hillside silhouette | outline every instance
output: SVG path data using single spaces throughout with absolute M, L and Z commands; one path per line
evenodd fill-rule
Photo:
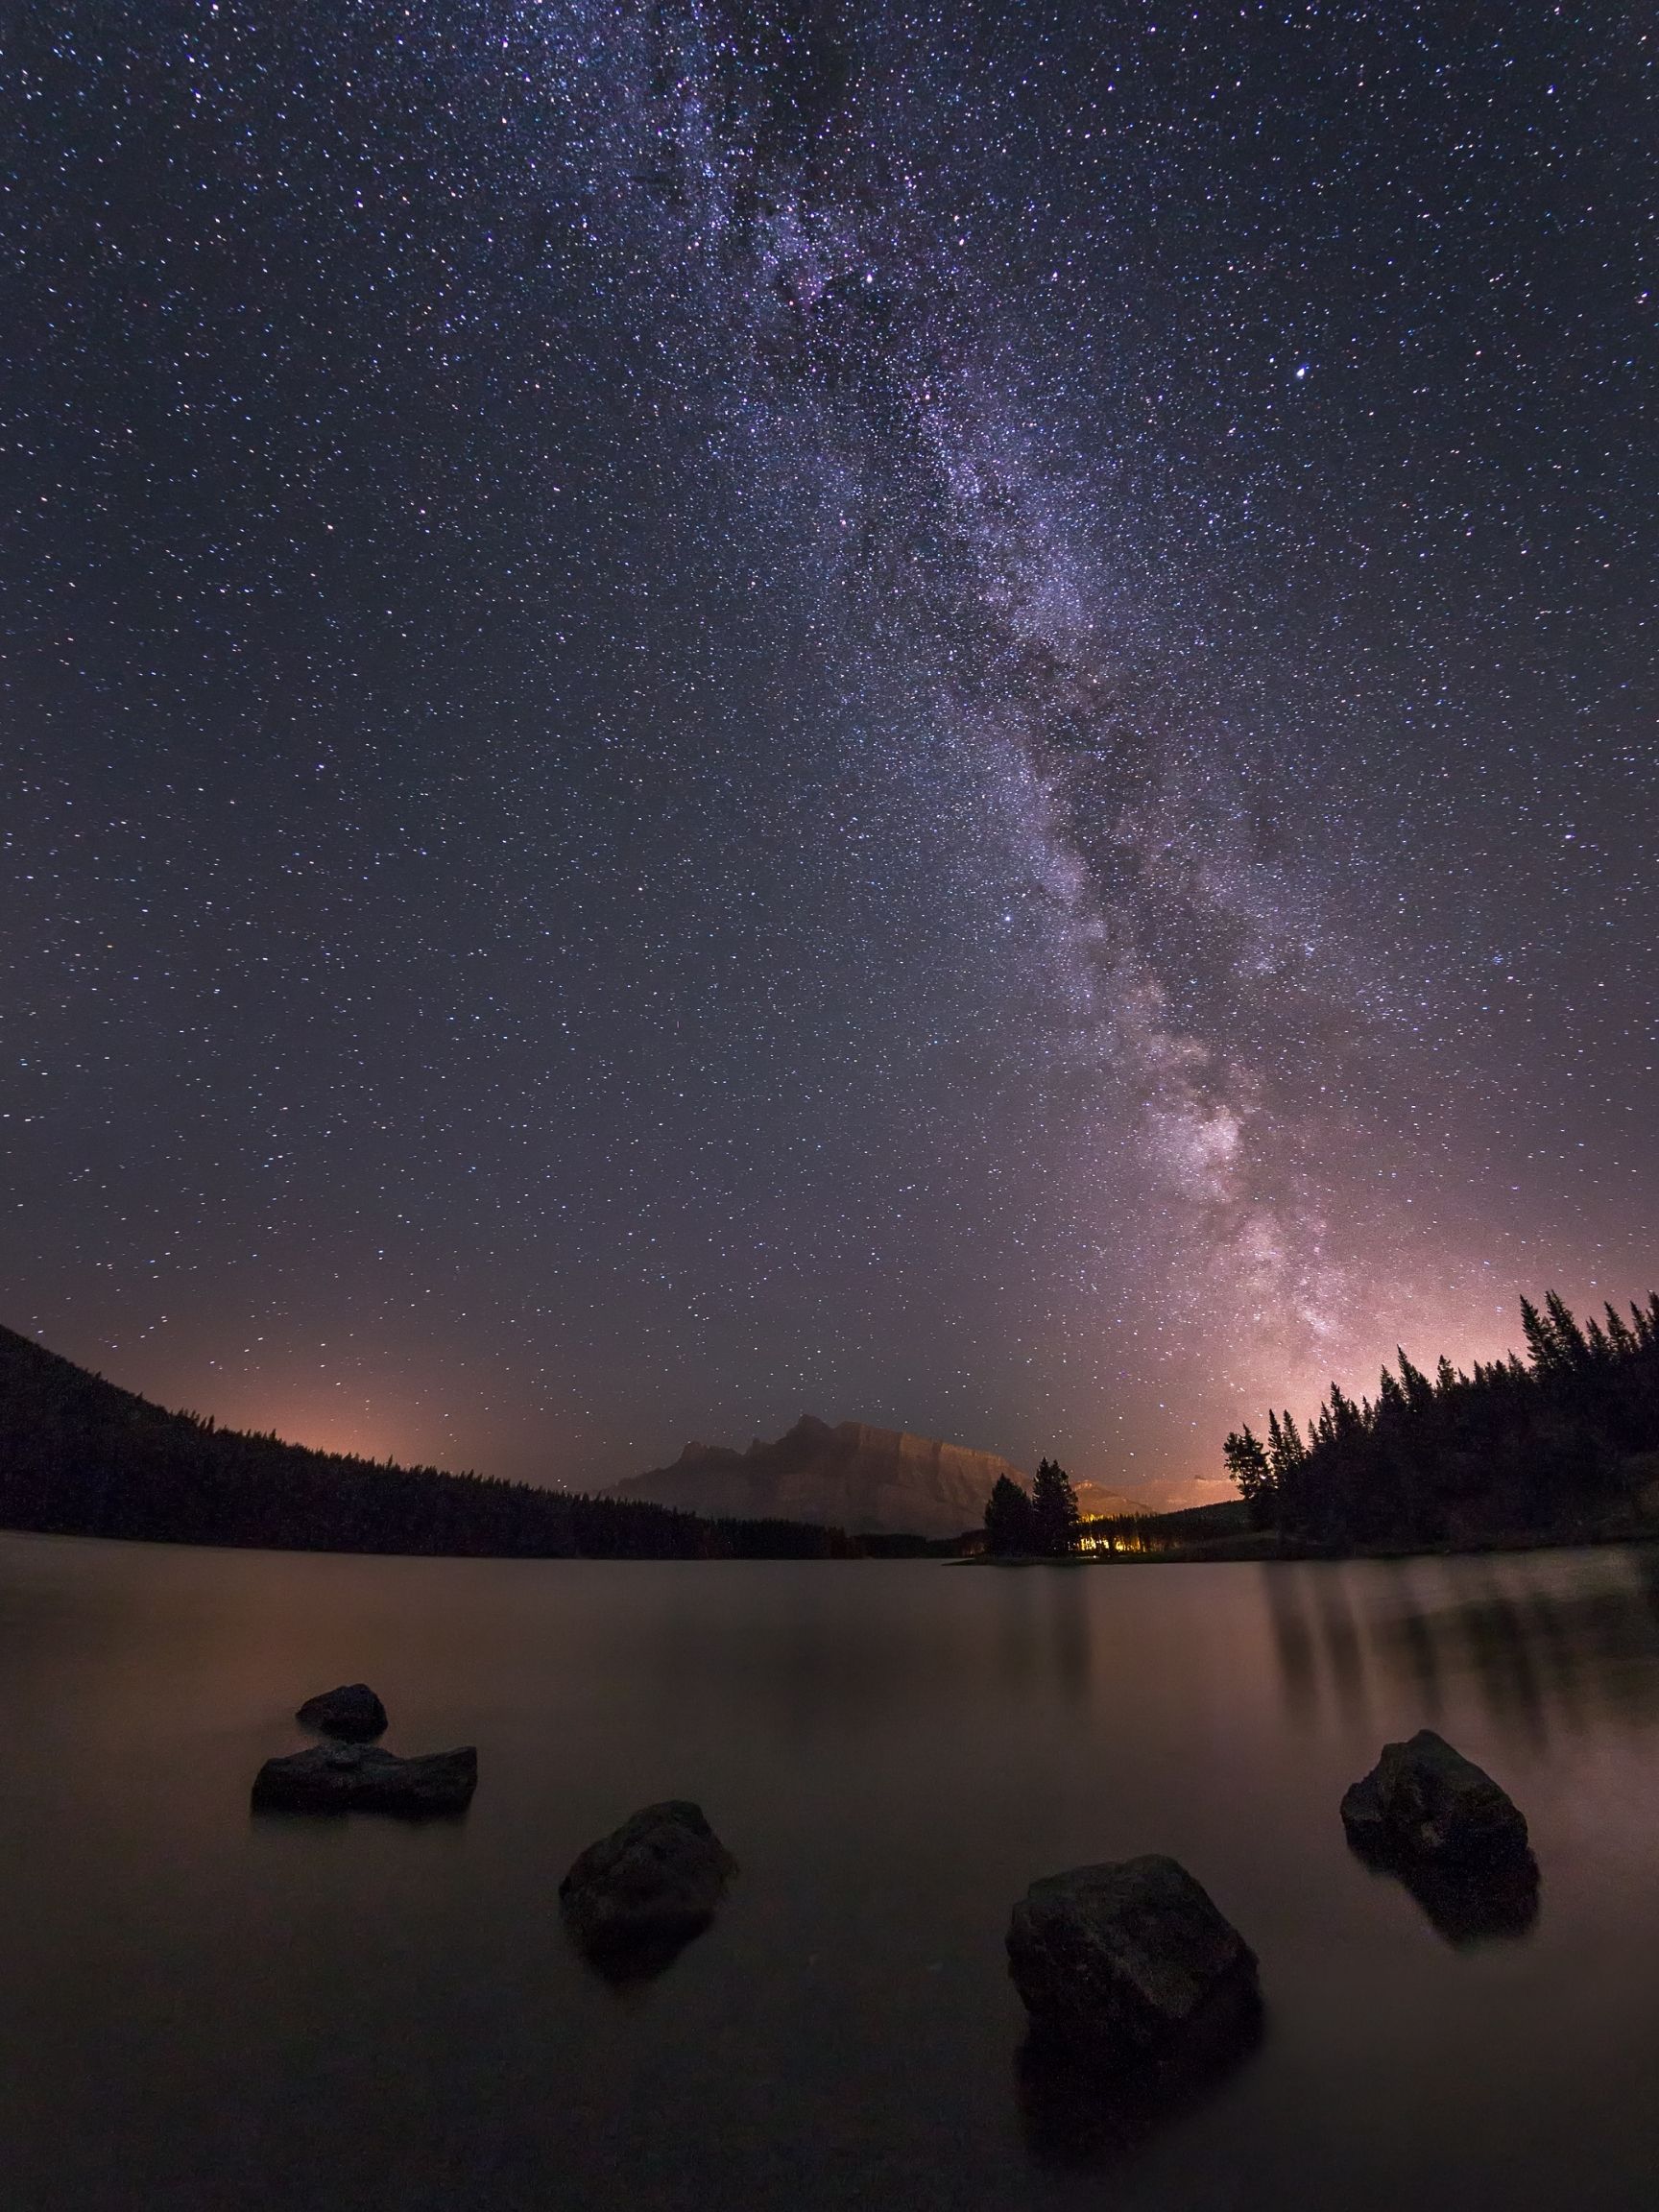
M 0 1326 L 0 1525 L 15 1529 L 254 1548 L 480 1556 L 664 1558 L 816 1558 L 868 1555 L 875 1547 L 830 1528 L 775 1520 L 708 1518 L 644 1502 L 579 1495 L 423 1466 L 406 1468 L 311 1449 L 266 1434 L 224 1429 L 192 1413 L 169 1411 Z

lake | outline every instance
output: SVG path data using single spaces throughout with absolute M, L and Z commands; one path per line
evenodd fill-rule
M 1620 1550 L 1401 1563 L 987 1569 L 935 1563 L 691 1564 L 449 1561 L 229 1552 L 0 1535 L 0 2175 L 18 2212 L 89 2208 L 512 2208 L 1121 2207 L 1195 2208 L 1651 2207 L 1659 2168 L 1659 1559 Z M 1259 1951 L 1267 2018 L 1259 2046 L 1182 2105 L 1136 2114 L 1031 2074 L 1001 1945 L 1011 1905 L 1035 1875 L 1154 1849 L 1181 1858 Z M 1542 1871 L 1541 1911 L 1525 1932 L 1453 1943 L 1400 1884 L 1350 1856 L 1336 1805 L 1383 1743 L 1431 1723 L 1492 1771 L 1527 1812 Z M 570 1952 L 556 1886 L 577 1851 L 642 1803 L 694 1796 L 743 1866 L 719 1922 L 655 1982 L 612 1987 Z M 305 1694 L 362 1677 L 382 1693 L 399 1752 L 477 1743 L 481 1785 L 457 1824 L 251 1816 L 248 1787 L 262 1759 L 306 1742 L 291 1714 Z

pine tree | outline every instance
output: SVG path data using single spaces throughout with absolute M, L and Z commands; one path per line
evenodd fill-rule
M 1590 1348 L 1575 1317 L 1558 1293 L 1551 1291 L 1547 1294 L 1546 1305 L 1554 1337 L 1559 1347 L 1562 1359 L 1568 1366 L 1580 1367 L 1589 1361 Z
M 1277 1498 L 1277 1486 L 1268 1451 L 1247 1426 L 1242 1431 L 1228 1434 L 1224 1447 L 1224 1461 L 1246 1505 L 1253 1526 L 1270 1525 Z M 1283 1451 L 1284 1435 L 1270 1415 L 1269 1432 Z
M 1432 1401 L 1433 1387 L 1427 1376 L 1414 1366 L 1401 1347 L 1397 1347 L 1397 1358 L 1406 1397 L 1414 1411 L 1418 1411 Z
M 1360 1408 L 1348 1399 L 1334 1381 L 1330 1389 L 1330 1404 L 1333 1425 L 1337 1436 L 1350 1436 L 1358 1432 L 1364 1425 Z
M 1058 1463 L 1045 1458 L 1040 1464 L 1035 1477 L 1031 1503 L 1037 1551 L 1046 1557 L 1069 1556 L 1076 1551 L 1080 1519 L 1075 1493 L 1068 1474 Z
M 1032 1500 L 1019 1484 L 1006 1476 L 998 1477 L 987 1502 L 984 1518 L 988 1551 L 995 1556 L 1028 1555 L 1036 1549 L 1036 1528 Z
M 1558 1356 L 1552 1333 L 1531 1302 L 1524 1296 L 1520 1302 L 1524 1334 L 1532 1367 L 1535 1372 L 1542 1374 L 1556 1364 Z

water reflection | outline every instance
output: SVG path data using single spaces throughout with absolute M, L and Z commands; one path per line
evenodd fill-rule
M 1350 1839 L 1350 1849 L 1381 1878 L 1395 1878 L 1408 1890 L 1437 1933 L 1450 1944 L 1459 1949 L 1493 1940 L 1514 1940 L 1529 1936 L 1538 1922 L 1540 1908 L 1540 1870 L 1530 1851 L 1507 1865 L 1479 1869 L 1437 1866 L 1366 1851 Z
M 514 2206 L 823 2212 L 899 2203 L 922 2212 L 1162 2212 L 1225 2206 L 1556 2212 L 1578 2200 L 1592 2143 L 1597 2212 L 1647 2212 L 1659 2161 L 1658 1887 L 1648 1877 L 1659 1818 L 1659 1610 L 1650 1560 L 1612 1551 L 1504 1559 L 992 1570 L 919 1562 L 685 1565 L 267 1555 L 0 1536 L 0 1687 L 10 1725 L 0 1812 L 0 2158 L 11 2201 L 43 2212 L 219 2212 L 250 2174 L 261 2212 L 375 2212 L 395 2201 L 483 2212 Z M 1013 2056 L 1024 2028 L 1000 1942 L 1011 1902 L 1043 1870 L 1171 1849 L 1260 1947 L 1272 2016 L 1259 2051 L 1185 2083 L 1111 2083 Z M 1337 1801 L 1379 1745 L 1433 1719 L 1516 1791 L 1544 1855 L 1549 1907 L 1525 1956 L 1464 1958 L 1417 1922 L 1420 1907 L 1452 1941 L 1526 1932 L 1536 1891 L 1494 1902 L 1379 1888 L 1342 1845 Z M 553 1896 L 560 1872 L 632 1809 L 674 1792 L 701 1798 L 745 1868 L 718 1923 L 659 1981 L 606 1987 L 570 1950 Z M 247 1819 L 249 1778 L 293 1741 L 296 1698 L 317 1682 L 366 1677 L 381 1690 L 409 1746 L 477 1741 L 485 1778 L 464 1823 Z M 1513 1741 L 1514 1730 L 1553 1736 L 1547 1757 Z
M 767 1582 L 729 1575 L 730 1610 L 712 1611 L 701 1588 L 670 1568 L 642 1565 L 634 1579 L 651 1605 L 629 1609 L 625 1632 L 632 1648 L 605 1660 L 631 1671 L 641 1655 L 649 1662 L 655 1695 L 671 1707 L 693 1682 L 739 1710 L 764 1703 L 781 1730 L 796 1736 L 833 1716 L 837 1728 L 851 1730 L 889 1721 L 899 1713 L 935 1714 L 968 1695 L 1082 1706 L 1091 1701 L 1100 1673 L 1101 1592 L 1115 1571 L 1082 1565 L 1038 1564 L 1001 1569 L 954 1565 L 926 1569 L 935 1586 L 926 1609 L 907 1600 L 919 1578 L 905 1563 L 875 1562 L 841 1576 L 778 1576 Z M 757 1671 L 755 1653 L 763 1639 L 767 1665 Z
M 570 1938 L 570 1947 L 582 1970 L 623 2001 L 637 2002 L 643 1993 L 672 1967 L 690 1944 L 707 1931 L 657 1936 L 624 1945 L 591 1950 Z
M 1124 2070 L 1091 2065 L 1034 2037 L 1024 2042 L 1016 2055 L 1016 2094 L 1027 2150 L 1041 2165 L 1098 2172 L 1114 2166 L 1190 2116 L 1238 2074 L 1264 2041 L 1265 2016 L 1260 1998 L 1254 1992 L 1199 2057 L 1177 2065 L 1150 2064 Z
M 1077 1570 L 1049 1575 L 1048 1623 L 1055 1677 L 1061 1693 L 1069 1703 L 1083 1704 L 1090 1695 L 1092 1662 L 1090 1600 L 1084 1574 Z
M 1540 1747 L 1556 1732 L 1574 1733 L 1607 1716 L 1644 1722 L 1659 1714 L 1659 1552 L 1644 1548 L 1441 1560 L 1315 1562 L 1266 1565 L 1260 1571 L 1286 1712 L 1307 1724 L 1328 1710 L 1352 1726 L 1369 1721 L 1374 1705 L 1394 1706 L 1403 1688 L 1424 1722 L 1434 1722 L 1452 1697 L 1473 1697 L 1511 1734 Z
M 1007 1691 L 1023 1695 L 1052 1685 L 1067 1703 L 1084 1704 L 1090 1696 L 1093 1671 L 1091 1581 L 1088 1568 L 1032 1563 L 1010 1568 L 967 1571 L 995 1590 L 997 1669 Z

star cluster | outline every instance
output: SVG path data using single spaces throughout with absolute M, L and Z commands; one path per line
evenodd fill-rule
M 1215 1439 L 1238 1415 L 1370 1381 L 1392 1347 L 1467 1358 L 1508 1342 L 1516 1290 L 1645 1291 L 1659 1212 L 1653 1094 L 1651 41 L 1625 12 L 1344 6 L 991 8 L 746 0 L 197 0 L 157 12 L 27 7 L 10 35 L 5 592 L 5 1318 L 152 1394 L 318 1441 L 585 1483 L 812 1408 L 908 1426 L 1165 1494 L 1217 1472 Z

